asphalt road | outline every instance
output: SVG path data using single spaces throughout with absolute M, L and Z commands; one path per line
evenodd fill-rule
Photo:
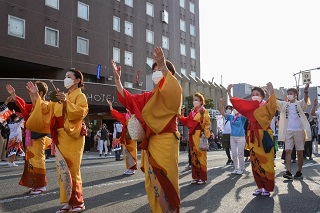
M 209 213 L 213 212 L 226 213 L 234 212 L 251 213 L 255 212 L 268 213 L 278 212 L 285 213 L 306 212 L 310 213 L 319 211 L 320 180 L 319 171 L 320 156 L 311 161 L 305 160 L 303 169 L 304 179 L 300 180 L 286 181 L 282 176 L 285 170 L 283 162 L 280 158 L 281 150 L 277 153 L 276 166 L 276 187 L 270 197 L 253 196 L 252 193 L 256 188 L 251 171 L 250 163 L 246 163 L 246 169 L 243 175 L 232 175 L 233 167 L 226 164 L 226 156 L 224 151 L 208 151 L 208 182 L 204 185 L 198 185 L 190 184 L 191 177 L 190 170 L 186 170 L 187 160 L 187 152 L 181 152 L 179 160 L 181 212 L 186 213 Z M 124 176 L 125 166 L 124 161 L 115 161 L 114 156 L 99 158 L 97 152 L 84 154 L 84 157 L 81 170 L 82 174 L 86 211 L 94 213 L 102 212 L 113 213 L 139 213 L 150 212 L 144 185 L 144 174 L 139 170 L 132 176 Z M 23 169 L 23 161 L 18 161 L 19 167 L 10 168 L 0 163 L 0 212 L 28 213 L 32 212 L 47 213 L 56 211 L 63 206 L 59 203 L 59 190 L 56 178 L 54 158 L 47 161 L 47 172 L 48 184 L 46 193 L 30 196 L 26 188 L 18 185 Z M 297 164 L 293 164 L 292 170 L 295 174 Z

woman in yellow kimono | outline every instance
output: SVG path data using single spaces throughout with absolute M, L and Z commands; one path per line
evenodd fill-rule
M 175 70 L 174 66 L 170 61 L 166 60 L 161 47 L 154 48 L 154 56 L 155 62 L 152 67 L 153 71 L 152 79 L 155 85 L 155 89 L 149 92 L 145 92 L 141 94 L 130 94 L 122 85 L 120 80 L 121 72 L 121 67 L 116 65 L 113 60 L 111 61 L 116 85 L 118 93 L 118 99 L 129 111 L 137 117 L 145 131 L 145 138 L 139 147 L 143 150 L 141 159 L 142 169 L 145 174 L 145 186 L 150 206 L 153 213 L 168 212 L 179 212 L 180 208 L 179 176 L 178 172 L 179 140 L 180 137 L 177 126 L 177 117 L 180 113 L 182 90 L 180 84 L 174 76 Z
M 248 118 L 247 140 L 246 142 L 250 152 L 250 159 L 252 168 L 252 172 L 257 186 L 257 188 L 253 193 L 253 195 L 270 196 L 270 192 L 274 190 L 275 173 L 274 168 L 274 149 L 267 153 L 264 151 L 262 139 L 263 139 L 264 131 L 268 132 L 271 138 L 273 138 L 273 134 L 270 125 L 272 119 L 276 113 L 277 107 L 276 99 L 272 84 L 269 82 L 267 85 L 268 91 L 270 95 L 268 100 L 264 102 L 265 95 L 264 91 L 260 87 L 256 87 L 252 88 L 251 92 L 252 100 L 246 100 L 238 98 L 232 97 L 230 90 L 232 88 L 232 84 L 228 86 L 228 92 L 231 102 L 235 109 L 244 116 Z
M 15 102 L 15 103 L 19 108 L 22 114 L 25 121 L 24 126 L 25 134 L 25 138 L 26 152 L 24 170 L 21 178 L 19 184 L 23 186 L 28 187 L 31 195 L 39 194 L 46 191 L 47 180 L 46 175 L 45 148 L 51 143 L 51 139 L 47 136 L 49 132 L 32 132 L 29 130 L 25 129 L 25 124 L 28 119 L 30 114 L 33 109 L 33 104 L 28 104 L 20 97 L 15 93 L 15 89 L 12 85 L 8 84 L 6 86 L 7 91 Z M 37 87 L 40 98 L 45 102 L 45 97 L 48 91 L 48 87 L 46 83 L 40 81 L 36 81 L 35 84 Z
M 207 139 L 210 137 L 210 119 L 209 112 L 202 106 L 206 104 L 203 95 L 198 92 L 196 92 L 193 97 L 193 105 L 194 107 L 189 114 L 187 118 L 183 116 L 185 108 L 181 110 L 181 116 L 179 116 L 179 120 L 183 125 L 188 127 L 189 131 L 189 143 L 191 160 L 192 178 L 191 184 L 198 184 L 200 185 L 203 184 L 207 181 L 207 150 L 200 150 L 199 145 L 200 147 L 200 142 L 201 134 L 203 133 Z
M 80 168 L 85 140 L 84 132 L 83 121 L 88 112 L 88 104 L 85 94 L 80 90 L 84 86 L 83 81 L 83 76 L 81 72 L 72 68 L 66 74 L 64 81 L 64 85 L 68 92 L 64 93 L 57 89 L 56 100 L 45 103 L 38 95 L 36 87 L 30 82 L 27 83 L 28 90 L 35 96 L 34 100 L 36 100 L 34 109 L 27 122 L 26 127 L 32 131 L 36 131 L 36 129 L 39 125 L 39 120 L 41 120 L 50 127 L 50 131 L 53 143 L 55 143 L 56 159 L 58 179 L 60 186 L 60 203 L 67 203 L 56 213 L 70 212 L 80 212 L 86 209 L 85 208 L 82 187 L 82 182 Z M 33 120 L 38 120 L 37 126 L 31 126 Z

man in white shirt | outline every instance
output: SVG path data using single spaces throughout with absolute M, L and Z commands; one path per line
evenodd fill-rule
M 302 170 L 303 160 L 303 153 L 305 141 L 311 140 L 311 132 L 310 125 L 304 113 L 310 104 L 308 93 L 309 84 L 306 84 L 304 91 L 304 98 L 298 101 L 297 98 L 298 94 L 298 90 L 294 88 L 287 89 L 287 95 L 288 101 L 277 101 L 279 112 L 280 110 L 280 118 L 278 136 L 278 141 L 285 141 L 286 160 L 286 164 L 287 170 L 283 177 L 289 179 L 302 179 L 303 177 L 301 170 Z M 293 178 L 291 171 L 291 155 L 294 145 L 296 149 L 298 157 L 298 170 Z
M 229 121 L 224 118 L 224 125 L 222 131 L 222 137 L 221 142 L 222 140 L 222 146 L 225 151 L 228 158 L 226 165 L 232 165 L 233 163 L 232 158 L 231 160 L 230 149 L 230 140 L 231 128 L 230 121 Z M 234 108 L 230 105 L 225 106 L 226 114 L 231 114 L 233 109 Z

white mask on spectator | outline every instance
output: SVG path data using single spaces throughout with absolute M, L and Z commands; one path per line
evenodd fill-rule
M 155 83 L 153 84 L 158 84 L 159 82 L 163 77 L 162 71 L 157 71 L 159 70 L 155 71 L 154 71 L 152 75 L 152 81 Z
M 260 104 L 261 100 L 262 100 L 260 96 L 252 96 L 252 100 L 254 101 L 258 101 Z
M 229 109 L 227 109 L 226 112 L 227 114 L 231 114 L 232 111 Z
M 196 107 L 200 106 L 201 105 L 200 102 L 195 100 L 194 102 L 193 100 L 193 106 Z
M 291 95 L 287 95 L 288 100 L 291 101 L 295 99 L 295 96 Z

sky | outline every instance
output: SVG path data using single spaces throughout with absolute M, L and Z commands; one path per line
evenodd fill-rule
M 229 84 L 246 83 L 256 86 L 265 86 L 267 82 L 272 82 L 274 88 L 285 87 L 285 88 L 296 87 L 297 83 L 302 89 L 302 76 L 299 72 L 320 67 L 320 0 L 314 0 L 215 0 L 199 0 L 200 4 L 199 12 L 200 32 L 200 60 L 201 78 L 210 82 L 214 77 L 214 82 L 221 84 L 226 88 Z M 320 86 L 320 69 L 311 71 L 310 72 L 312 82 L 309 86 Z

